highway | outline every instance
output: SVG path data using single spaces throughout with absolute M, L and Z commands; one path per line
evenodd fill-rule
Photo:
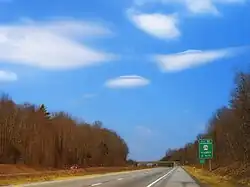
M 155 168 L 130 172 L 124 172 L 112 174 L 107 174 L 95 176 L 83 177 L 76 177 L 71 179 L 65 180 L 55 181 L 51 181 L 39 183 L 35 183 L 22 185 L 18 185 L 18 187 L 77 187 L 95 187 L 93 186 L 102 187 L 200 187 L 181 167 L 170 168 L 166 168 L 162 167 L 163 168 Z

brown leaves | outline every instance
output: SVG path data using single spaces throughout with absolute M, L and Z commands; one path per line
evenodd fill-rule
M 43 104 L 38 107 L 30 104 L 18 105 L 13 102 L 9 97 L 3 96 L 0 102 L 0 163 L 22 163 L 35 166 L 38 165 L 46 167 L 54 167 L 63 168 L 67 165 L 77 164 L 83 167 L 94 166 L 104 166 L 121 165 L 125 164 L 128 152 L 127 144 L 114 132 L 104 128 L 100 121 L 96 121 L 93 125 L 84 122 L 79 124 L 79 121 L 77 121 L 68 114 L 64 112 L 60 112 L 52 114 L 48 112 L 45 105 Z

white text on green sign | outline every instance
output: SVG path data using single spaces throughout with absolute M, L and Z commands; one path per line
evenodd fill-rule
M 199 140 L 199 158 L 202 159 L 212 159 L 213 157 L 213 141 L 210 139 L 203 139 Z

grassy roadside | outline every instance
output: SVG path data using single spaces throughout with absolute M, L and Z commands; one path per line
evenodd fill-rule
M 99 170 L 94 170 L 86 171 L 88 172 L 82 170 L 73 172 L 72 171 L 68 171 L 55 173 L 48 173 L 44 172 L 43 174 L 36 175 L 38 174 L 33 175 L 33 174 L 23 176 L 19 176 L 3 177 L 0 176 L 0 186 L 9 185 L 16 185 L 29 183 L 38 182 L 53 181 L 57 180 L 70 179 L 75 179 L 79 177 L 89 178 L 96 177 L 100 175 L 110 173 L 110 174 L 125 173 L 141 169 L 147 169 L 145 168 L 103 168 Z
M 220 176 L 210 172 L 200 169 L 193 167 L 185 166 L 187 167 L 184 167 L 189 173 L 201 182 L 204 186 L 215 187 L 237 187 L 241 186 L 240 184 L 236 185 L 236 182 L 233 181 L 232 178 L 224 176 Z M 247 186 L 246 183 L 245 186 Z

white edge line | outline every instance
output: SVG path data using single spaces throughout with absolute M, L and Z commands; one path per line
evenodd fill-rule
M 123 180 L 123 178 L 119 178 L 118 181 Z
M 156 180 L 150 184 L 145 187 L 151 187 L 152 186 L 167 176 L 173 172 L 176 168 L 173 168 L 173 169 L 161 177 Z
M 102 184 L 103 183 L 97 183 L 95 184 L 90 185 L 92 186 L 98 186 Z

